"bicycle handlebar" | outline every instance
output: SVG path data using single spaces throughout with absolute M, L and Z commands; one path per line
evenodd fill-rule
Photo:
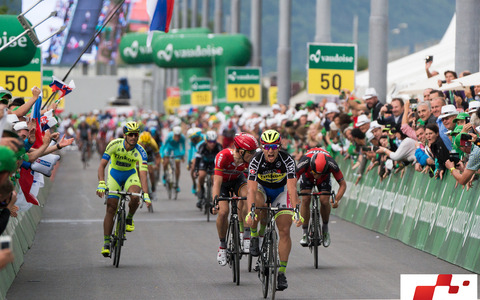
M 134 196 L 143 197 L 143 194 L 141 193 L 134 193 L 126 191 L 109 191 L 108 188 L 105 192 L 105 195 L 114 194 L 126 196 Z
M 217 201 L 230 201 L 243 200 L 247 200 L 247 198 L 245 197 L 240 197 L 234 196 L 236 197 L 216 197 Z
M 319 192 L 303 193 L 299 192 L 298 195 L 299 196 L 320 196 L 327 195 L 332 196 L 332 199 L 333 203 L 336 203 L 335 196 L 336 196 L 335 192 Z

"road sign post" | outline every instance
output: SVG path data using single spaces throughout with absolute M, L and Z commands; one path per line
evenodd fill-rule
M 307 88 L 308 94 L 323 95 L 338 95 L 342 89 L 348 89 L 352 92 L 355 88 L 356 56 L 356 44 L 326 44 L 308 43 L 308 75 Z
M 260 103 L 262 99 L 261 90 L 261 72 L 260 68 L 252 68 L 244 67 L 246 68 L 236 67 L 228 67 L 226 70 L 227 79 L 226 77 L 227 93 L 227 102 L 255 102 Z
M 210 78 L 195 78 L 191 80 L 191 105 L 201 106 L 205 106 L 212 105 L 212 101 L 211 80 Z

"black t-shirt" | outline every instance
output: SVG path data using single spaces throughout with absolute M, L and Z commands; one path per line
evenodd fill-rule
M 263 151 L 258 152 L 253 158 L 249 165 L 248 180 L 256 181 L 263 186 L 267 188 L 274 189 L 280 188 L 285 186 L 287 182 L 287 179 L 293 179 L 296 175 L 296 166 L 293 157 L 284 150 L 280 150 L 276 159 L 272 164 L 266 161 Z

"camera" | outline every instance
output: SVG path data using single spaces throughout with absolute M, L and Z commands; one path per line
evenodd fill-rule
M 472 143 L 471 140 L 471 136 L 469 134 L 461 133 L 460 140 L 460 146 L 467 147 L 471 147 Z
M 392 110 L 393 108 L 391 104 L 387 104 L 386 106 L 387 110 L 386 113 L 391 114 L 392 114 Z
M 11 236 L 0 236 L 0 250 L 7 249 L 11 249 L 12 240 Z
M 449 160 L 453 162 L 454 162 L 455 166 L 456 165 L 459 163 L 460 159 L 459 153 L 458 153 L 454 150 L 452 150 L 449 154 Z
M 470 117 L 465 117 L 465 121 L 466 125 L 468 123 L 470 123 Z
M 434 61 L 433 60 L 433 56 L 431 55 L 427 56 L 426 55 L 425 61 L 426 63 Z
M 372 151 L 372 148 L 369 146 L 362 146 L 362 150 L 363 152 L 367 152 Z

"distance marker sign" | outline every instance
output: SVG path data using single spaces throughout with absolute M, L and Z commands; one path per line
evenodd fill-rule
M 191 91 L 192 89 L 191 98 L 191 105 L 204 106 L 212 105 L 211 79 L 207 78 L 196 78 L 191 80 Z
M 354 90 L 355 86 L 356 56 L 356 44 L 316 44 L 308 43 L 308 75 L 307 88 L 308 94 L 327 95 L 338 95 L 342 89 Z
M 248 68 L 230 67 L 226 69 L 227 74 L 227 89 L 226 87 L 227 93 L 226 97 L 228 102 L 261 102 L 261 73 L 260 68 Z

